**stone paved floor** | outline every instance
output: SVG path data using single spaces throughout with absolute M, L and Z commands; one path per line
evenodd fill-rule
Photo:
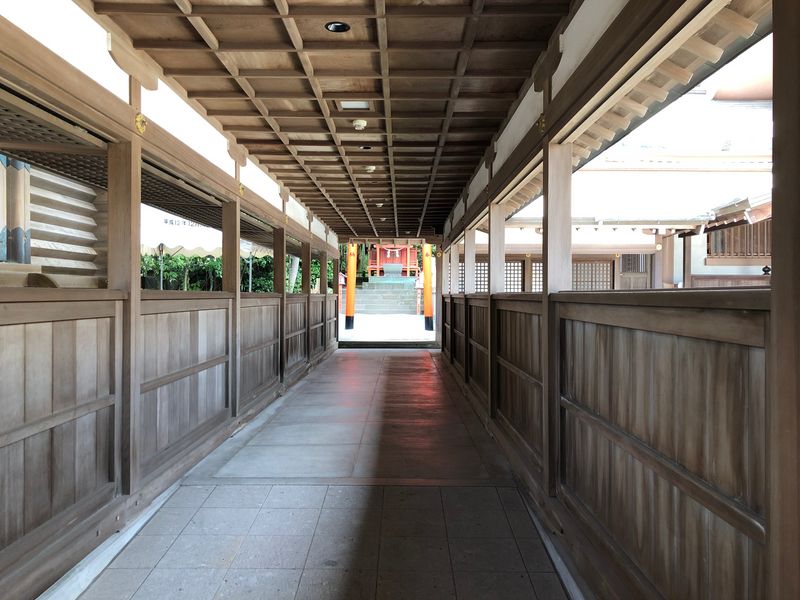
M 438 370 L 439 353 L 424 351 L 341 350 L 193 469 L 168 501 L 82 596 L 83 600 L 240 599 L 352 600 L 370 598 L 414 600 L 456 598 L 460 600 L 564 599 L 561 585 L 512 480 L 509 467 L 453 385 Z

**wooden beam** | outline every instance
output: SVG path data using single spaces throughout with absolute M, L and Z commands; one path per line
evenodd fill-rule
M 476 246 L 476 229 L 467 229 L 464 234 L 464 294 L 472 294 L 476 292 L 475 268 Z
M 273 232 L 273 286 L 274 292 L 280 296 L 279 325 L 279 366 L 280 380 L 285 381 L 286 363 L 286 233 L 284 228 L 275 228 Z

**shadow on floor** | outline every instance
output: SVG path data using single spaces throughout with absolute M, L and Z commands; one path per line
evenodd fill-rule
M 509 467 L 460 394 L 439 372 L 437 352 L 417 350 L 340 350 L 288 394 L 194 468 L 177 491 L 83 595 L 84 600 L 237 599 L 351 600 L 364 599 L 562 599 L 566 596 L 513 481 Z

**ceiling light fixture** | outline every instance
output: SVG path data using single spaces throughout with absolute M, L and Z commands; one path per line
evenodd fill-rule
M 367 125 L 367 121 L 363 119 L 356 119 L 351 122 L 353 126 L 356 131 L 362 131 L 366 129 Z
M 344 33 L 350 30 L 350 25 L 344 22 L 338 21 L 332 21 L 325 24 L 325 29 L 330 32 L 337 33 Z
M 382 221 L 386 221 L 386 217 L 382 217 L 381 216 L 380 221 L 384 222 Z
M 378 208 L 382 208 L 384 204 L 384 203 L 380 202 L 382 203 L 376 203 L 376 207 Z
M 367 145 L 363 145 L 359 147 L 361 148 L 359 149 L 364 150 L 371 150 L 372 148 L 372 146 Z
M 376 169 L 377 168 L 373 165 L 369 165 L 365 167 L 365 171 L 368 173 L 374 173 Z

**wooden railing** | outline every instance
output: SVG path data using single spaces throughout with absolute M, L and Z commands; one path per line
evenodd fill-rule
M 765 290 L 680 290 L 657 292 L 562 293 L 550 295 L 551 330 L 558 334 L 550 347 L 542 337 L 543 298 L 535 294 L 444 297 L 444 314 L 467 312 L 463 327 L 456 316 L 451 339 L 454 348 L 463 334 L 469 342 L 465 364 L 460 353 L 444 348 L 467 392 L 531 488 L 556 539 L 571 555 L 583 573 L 611 597 L 764 597 L 764 550 L 767 539 L 766 374 L 769 292 Z M 556 348 L 551 380 L 546 390 L 542 368 L 544 350 Z
M 322 294 L 312 294 L 310 300 L 310 306 L 309 310 L 310 320 L 309 326 L 310 338 L 310 356 L 313 357 L 323 352 L 325 347 L 325 334 L 326 324 L 325 320 L 326 302 L 326 297 Z
M 756 223 L 740 225 L 707 233 L 707 252 L 709 257 L 770 257 L 772 246 L 772 219 L 767 219 Z

